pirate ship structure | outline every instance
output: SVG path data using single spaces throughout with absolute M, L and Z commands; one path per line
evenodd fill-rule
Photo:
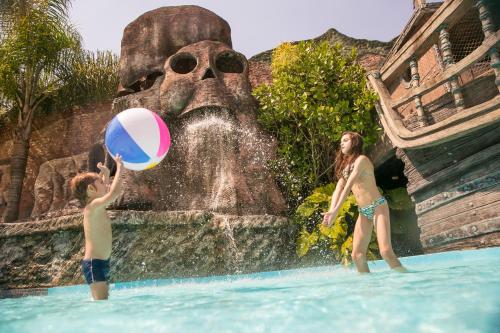
M 429 252 L 500 245 L 500 62 L 499 51 L 500 2 L 481 0 L 453 0 L 436 3 L 414 0 L 414 14 L 394 44 L 381 70 L 369 73 L 369 83 L 379 96 L 377 109 L 382 126 L 390 143 L 384 158 L 379 158 L 379 165 L 383 165 L 383 161 L 395 156 L 404 163 L 404 174 L 408 180 L 407 189 L 414 203 L 423 251 Z

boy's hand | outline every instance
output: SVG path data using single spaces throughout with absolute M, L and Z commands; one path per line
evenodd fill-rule
M 100 171 L 100 173 L 106 176 L 109 176 L 110 172 L 110 171 L 103 163 L 99 162 L 97 165 L 97 167 Z
M 120 168 L 120 170 L 123 166 L 123 162 L 121 156 L 118 154 L 116 154 L 113 158 L 116 164 L 117 168 Z
M 100 171 L 100 175 L 105 185 L 109 185 L 110 170 L 102 163 L 100 161 L 97 165 L 97 167 Z

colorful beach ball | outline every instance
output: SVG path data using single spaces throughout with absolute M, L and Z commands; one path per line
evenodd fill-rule
M 113 156 L 120 153 L 124 165 L 127 169 L 136 170 L 143 170 L 151 168 L 157 165 L 166 155 L 169 149 L 171 142 L 169 130 L 164 122 L 156 113 L 144 108 L 132 108 L 123 111 L 116 115 L 109 124 L 106 130 L 105 137 L 105 144 L 109 153 Z

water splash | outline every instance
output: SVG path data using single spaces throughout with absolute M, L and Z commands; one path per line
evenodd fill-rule
M 216 114 L 204 114 L 191 120 L 185 127 L 180 141 L 184 145 L 183 149 L 186 153 L 186 175 L 194 189 L 198 188 L 200 193 L 207 192 L 208 196 L 201 195 L 193 198 L 192 207 L 206 206 L 203 201 L 209 200 L 209 209 L 215 211 L 223 211 L 225 207 L 235 207 L 237 200 L 234 176 L 236 172 L 237 148 L 238 143 L 236 126 L 234 120 L 230 118 L 226 112 L 220 111 Z
M 255 115 L 238 112 L 222 108 L 213 107 L 195 111 L 185 118 L 176 137 L 178 157 L 176 166 L 182 174 L 182 184 L 176 185 L 171 193 L 179 193 L 175 199 L 186 209 L 203 209 L 221 213 L 241 214 L 244 209 L 256 211 L 265 211 L 268 204 L 267 187 L 270 183 L 268 163 L 274 156 L 275 143 L 271 137 L 261 131 L 255 122 Z M 179 198 L 182 193 L 190 193 L 181 200 Z
M 236 274 L 241 274 L 242 272 L 243 256 L 241 252 L 238 248 L 235 241 L 233 227 L 229 220 L 228 216 L 224 216 L 220 225 L 222 227 L 223 235 L 227 238 L 230 252 L 231 254 L 230 259 L 231 265 L 233 269 Z

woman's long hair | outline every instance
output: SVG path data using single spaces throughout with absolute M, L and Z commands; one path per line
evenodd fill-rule
M 349 156 L 342 153 L 341 149 L 338 150 L 336 155 L 335 162 L 334 176 L 338 181 L 342 176 L 342 171 L 351 165 L 356 159 L 356 158 L 362 154 L 363 142 L 363 138 L 359 133 L 347 131 L 342 133 L 341 138 L 345 135 L 349 135 L 352 142 L 351 150 Z

